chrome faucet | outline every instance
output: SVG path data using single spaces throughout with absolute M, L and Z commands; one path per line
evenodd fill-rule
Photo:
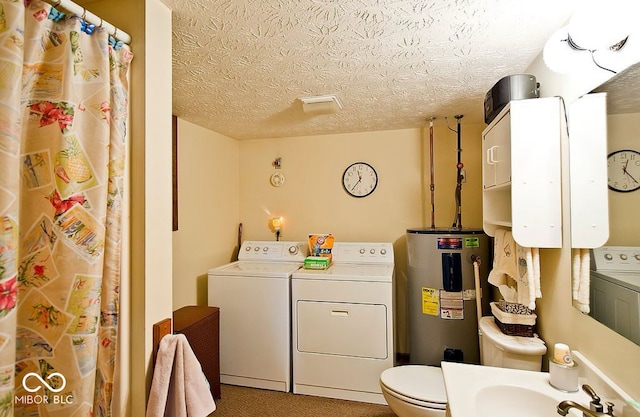
M 563 416 L 566 416 L 571 408 L 575 408 L 583 412 L 584 417 L 609 417 L 613 416 L 613 403 L 606 403 L 608 407 L 606 413 L 595 411 L 590 410 L 575 402 L 570 400 L 565 400 L 560 403 L 557 407 L 557 413 Z
M 603 408 L 600 398 L 590 386 L 585 384 L 581 388 L 592 397 L 592 401 L 590 403 L 590 408 L 588 409 L 573 401 L 569 400 L 562 401 L 557 407 L 557 413 L 565 417 L 571 408 L 575 408 L 582 411 L 584 417 L 601 417 L 605 416 L 612 417 L 614 416 L 613 412 L 614 404 L 610 402 L 606 402 L 607 407 L 607 411 L 603 413 Z

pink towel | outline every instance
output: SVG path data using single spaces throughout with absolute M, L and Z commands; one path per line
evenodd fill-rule
M 155 365 L 153 379 L 146 412 L 146 417 L 206 417 L 216 409 L 215 403 L 209 389 L 209 385 L 202 370 L 201 365 L 192 350 L 184 334 L 165 335 L 161 340 Z

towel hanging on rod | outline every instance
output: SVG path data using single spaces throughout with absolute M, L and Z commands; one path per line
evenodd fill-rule
M 130 44 L 132 39 L 128 33 L 119 29 L 112 24 L 106 21 L 70 0 L 42 0 L 56 8 L 60 8 L 65 10 L 76 16 L 80 17 L 87 22 L 96 26 L 105 28 L 112 36 L 126 44 Z

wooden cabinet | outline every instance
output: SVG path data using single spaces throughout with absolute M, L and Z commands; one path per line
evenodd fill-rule
M 559 97 L 511 101 L 483 132 L 483 228 L 488 235 L 493 236 L 497 227 L 510 227 L 517 243 L 523 247 L 558 248 L 562 246 L 561 159 L 561 141 L 567 137 L 564 110 Z
M 173 321 L 174 333 L 184 334 L 188 341 L 195 355 L 201 364 L 204 373 L 210 385 L 210 390 L 214 398 L 221 398 L 220 375 L 219 344 L 219 307 L 185 306 L 173 312 Z

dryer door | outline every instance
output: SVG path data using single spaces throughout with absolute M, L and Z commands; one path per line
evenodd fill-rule
M 387 350 L 387 309 L 385 305 L 375 304 L 336 303 L 317 301 L 297 301 L 297 347 L 300 352 L 378 359 L 386 359 L 389 354 Z

